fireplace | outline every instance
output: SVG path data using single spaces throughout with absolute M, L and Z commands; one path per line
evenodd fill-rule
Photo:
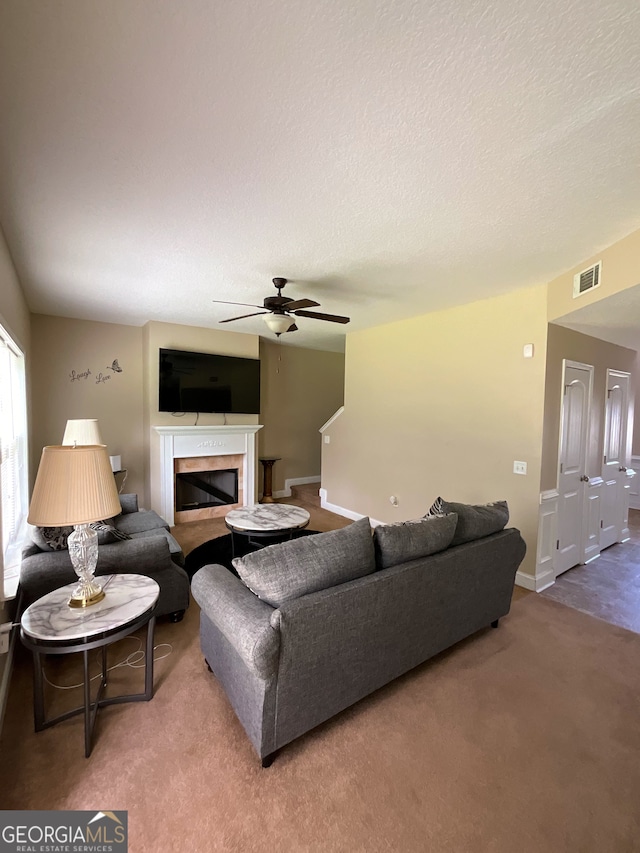
M 155 426 L 152 431 L 160 437 L 152 443 L 152 460 L 156 460 L 152 466 L 159 486 L 159 499 L 155 507 L 170 525 L 182 522 L 223 516 L 233 507 L 256 504 L 256 435 L 261 425 L 225 425 L 221 426 Z M 207 484 L 198 497 L 185 499 L 182 485 L 198 488 L 203 485 L 203 481 Z M 218 474 L 234 470 L 238 489 L 228 485 L 228 476 L 220 486 Z M 217 490 L 229 497 L 237 497 L 234 503 L 210 501 L 207 495 L 215 495 Z M 213 473 L 213 490 L 208 477 L 203 476 L 205 472 Z M 185 475 L 183 484 L 178 486 L 177 475 Z M 188 508 L 184 505 L 194 502 L 202 505 Z
M 228 510 L 243 505 L 244 489 L 243 463 L 245 458 L 240 454 L 218 455 L 175 458 L 173 462 L 174 474 L 174 513 L 175 523 L 198 520 L 225 515 Z
M 178 512 L 236 504 L 238 500 L 238 468 L 215 471 L 205 471 L 197 473 L 176 473 L 175 502 L 175 510 Z

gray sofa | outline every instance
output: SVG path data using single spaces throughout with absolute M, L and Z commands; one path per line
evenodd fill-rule
M 96 576 L 117 573 L 130 573 L 146 575 L 155 579 L 160 587 L 157 616 L 169 616 L 173 622 L 181 621 L 190 601 L 190 581 L 184 569 L 184 555 L 179 544 L 169 531 L 169 526 L 154 510 L 139 510 L 136 494 L 119 495 L 122 510 L 121 514 L 108 521 L 109 530 L 100 531 Z M 74 582 L 77 578 L 70 561 L 65 535 L 54 546 L 56 550 L 51 549 L 52 539 L 43 537 L 42 529 L 31 528 L 33 541 L 23 549 L 20 572 L 21 607 L 26 607 L 43 595 L 61 586 Z M 124 535 L 131 538 L 119 539 L 117 535 Z
M 430 525 L 409 523 L 375 528 L 373 536 L 367 518 L 341 529 L 269 547 L 234 562 L 240 578 L 219 564 L 202 567 L 192 579 L 192 592 L 201 609 L 200 643 L 207 663 L 222 686 L 265 767 L 280 748 L 382 686 L 480 629 L 496 624 L 509 612 L 516 571 L 524 556 L 526 546 L 517 529 L 504 529 L 460 544 L 437 523 L 426 547 L 419 530 Z M 457 514 L 450 513 L 447 524 L 456 527 Z

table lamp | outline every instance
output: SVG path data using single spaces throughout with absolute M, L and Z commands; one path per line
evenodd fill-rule
M 69 419 L 67 423 L 62 441 L 62 445 L 99 445 L 104 444 L 100 434 L 97 419 Z
M 46 527 L 74 525 L 74 531 L 69 535 L 67 543 L 71 562 L 80 582 L 74 590 L 68 603 L 72 607 L 87 607 L 103 599 L 105 594 L 101 586 L 94 578 L 98 554 L 97 532 L 90 527 L 90 523 L 118 515 L 121 509 L 117 490 L 106 446 L 102 445 L 46 446 L 43 450 L 29 509 L 28 523 Z

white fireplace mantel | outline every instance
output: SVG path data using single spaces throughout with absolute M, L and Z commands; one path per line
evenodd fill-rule
M 257 502 L 256 481 L 256 434 L 263 425 L 233 425 L 211 426 L 154 426 L 153 430 L 160 435 L 160 488 L 161 514 L 172 527 L 174 523 L 174 459 L 204 456 L 233 455 L 243 455 L 243 477 L 244 481 L 243 504 L 249 505 Z

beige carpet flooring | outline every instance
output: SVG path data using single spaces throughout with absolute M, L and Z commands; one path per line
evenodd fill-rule
M 131 853 L 176 851 L 467 851 L 619 853 L 640 850 L 640 729 L 638 725 L 640 636 L 539 596 L 528 595 L 516 601 L 497 631 L 488 629 L 428 662 L 284 749 L 271 768 L 263 770 L 214 677 L 207 672 L 198 648 L 198 608 L 193 604 L 182 624 L 160 623 L 156 641 L 173 643 L 173 653 L 156 666 L 156 694 L 152 702 L 105 708 L 98 717 L 96 745 L 90 759 L 83 758 L 82 719 L 78 717 L 38 734 L 33 734 L 30 661 L 22 649 L 17 659 L 0 751 L 1 808 L 128 809 Z M 50 666 L 49 678 L 72 683 L 71 662 Z M 115 670 L 115 687 L 141 675 L 141 671 Z M 72 702 L 70 690 L 59 701 Z

